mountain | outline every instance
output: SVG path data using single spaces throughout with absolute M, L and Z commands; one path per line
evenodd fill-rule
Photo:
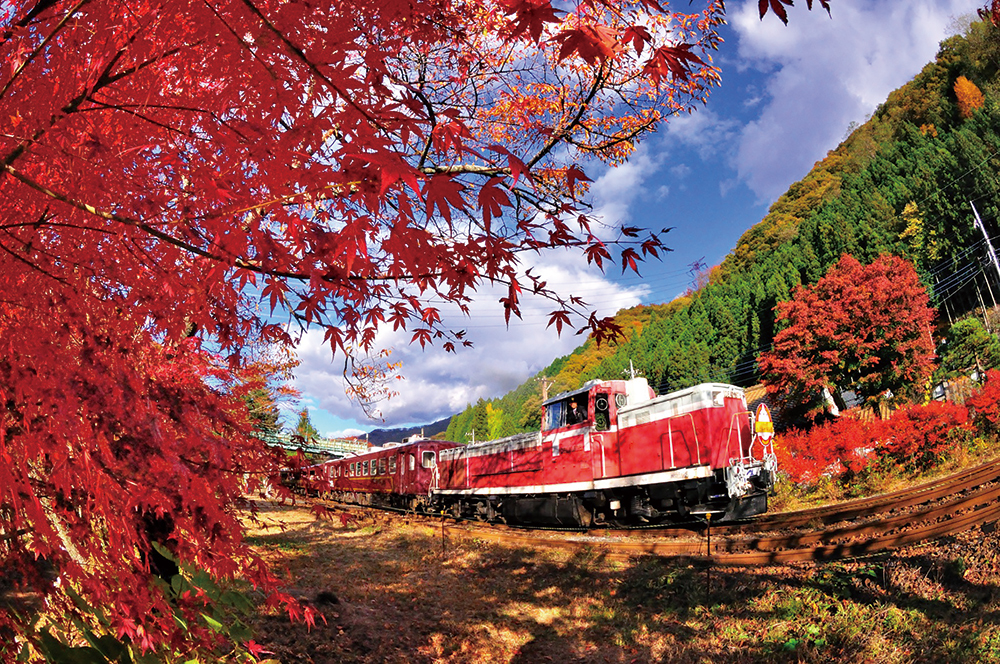
M 937 57 L 909 82 L 892 93 L 872 115 L 775 202 L 764 219 L 746 232 L 723 262 L 702 274 L 697 287 L 670 303 L 621 311 L 616 318 L 626 332 L 619 341 L 598 347 L 592 339 L 505 396 L 472 404 L 451 420 L 445 436 L 450 440 L 486 439 L 537 428 L 543 384 L 551 394 L 576 387 L 593 378 L 616 378 L 635 370 L 661 393 L 706 381 L 722 381 L 748 386 L 758 382 L 757 356 L 769 347 L 780 322 L 773 317 L 775 303 L 789 299 L 796 286 L 815 283 L 846 252 L 866 264 L 884 252 L 899 255 L 914 263 L 944 323 L 980 305 L 984 279 L 989 293 L 1000 293 L 995 273 L 984 271 L 986 241 L 972 223 L 970 200 L 974 202 L 991 237 L 998 235 L 1000 159 L 1000 30 L 987 21 L 974 22 L 965 34 L 942 41 Z
M 448 417 L 426 425 L 405 428 L 383 429 L 374 429 L 368 433 L 368 440 L 371 444 L 380 446 L 387 442 L 401 442 L 403 439 L 416 434 L 423 434 L 426 438 L 431 438 L 443 433 L 447 428 L 452 417 Z

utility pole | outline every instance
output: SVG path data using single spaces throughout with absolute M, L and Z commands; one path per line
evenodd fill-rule
M 949 319 L 949 326 L 954 324 L 948 303 L 947 298 L 943 298 L 941 301 L 945 308 Z M 936 276 L 934 277 L 935 283 L 935 294 L 938 295 L 937 285 L 938 281 Z
M 969 201 L 973 211 L 975 220 L 975 224 L 983 233 L 990 258 L 996 270 L 999 278 L 1000 276 L 1000 264 L 984 225 L 973 202 Z M 996 302 L 987 277 L 986 282 L 995 308 Z
M 543 402 L 547 401 L 548 397 L 548 392 L 549 388 L 553 383 L 554 381 L 546 377 L 542 377 L 538 380 L 540 380 L 542 387 L 542 400 Z
M 984 322 L 987 332 L 992 332 L 986 307 L 984 302 L 982 298 L 981 291 L 978 286 L 978 278 L 976 283 L 977 289 L 977 294 L 981 305 Z M 985 273 L 984 276 L 985 279 Z

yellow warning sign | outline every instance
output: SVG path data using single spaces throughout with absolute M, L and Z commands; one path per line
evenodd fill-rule
M 774 426 L 770 411 L 766 404 L 761 403 L 756 410 L 755 419 L 755 432 L 759 438 L 766 441 L 771 439 L 774 434 Z

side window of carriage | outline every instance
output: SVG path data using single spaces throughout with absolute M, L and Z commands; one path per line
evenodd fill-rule
M 422 466 L 425 468 L 433 468 L 436 464 L 436 459 L 434 451 L 426 451 L 422 451 Z
M 396 455 L 392 455 L 394 456 L 389 457 L 389 474 L 392 475 L 396 473 L 397 463 L 397 459 Z
M 386 457 L 380 457 L 378 461 L 378 475 L 386 475 Z
M 610 423 L 610 410 L 609 397 L 607 393 L 597 393 L 595 400 L 595 407 L 594 426 L 597 431 L 605 431 L 609 429 Z
M 409 454 L 409 469 L 411 472 L 415 470 L 416 465 L 415 456 L 414 454 Z

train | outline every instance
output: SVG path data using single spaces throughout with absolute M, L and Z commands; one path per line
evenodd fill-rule
M 731 521 L 765 513 L 778 466 L 769 436 L 762 435 L 740 387 L 719 383 L 705 383 L 657 397 L 642 377 L 623 380 L 596 380 L 543 401 L 541 430 L 467 445 L 421 438 L 302 468 L 294 480 L 299 490 L 343 502 L 498 522 L 584 527 L 664 522 L 695 518 Z

